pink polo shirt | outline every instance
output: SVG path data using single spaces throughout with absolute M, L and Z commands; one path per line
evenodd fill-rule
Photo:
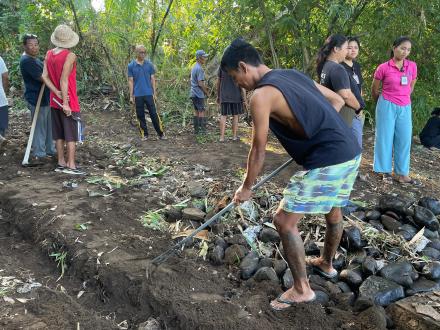
M 384 99 L 400 106 L 405 106 L 411 104 L 410 94 L 411 96 L 411 82 L 417 79 L 417 66 L 415 62 L 408 60 L 404 60 L 403 68 L 403 72 L 397 67 L 392 58 L 390 60 L 379 65 L 374 74 L 374 79 L 382 81 L 382 95 Z M 401 76 L 407 76 L 408 85 L 401 85 Z

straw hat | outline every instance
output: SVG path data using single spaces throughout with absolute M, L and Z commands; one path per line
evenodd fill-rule
M 73 31 L 69 26 L 65 25 L 60 25 L 55 28 L 55 29 L 51 36 L 51 41 L 55 46 L 63 48 L 71 48 L 77 45 L 79 38 L 78 34 Z

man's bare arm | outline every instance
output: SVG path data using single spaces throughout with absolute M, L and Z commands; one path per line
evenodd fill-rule
M 46 61 L 44 61 L 43 72 L 41 77 L 44 83 L 58 98 L 62 99 L 62 95 L 60 90 L 53 84 L 48 75 L 48 73 Z
M 63 69 L 60 80 L 60 84 L 63 101 L 63 110 L 65 111 L 66 115 L 69 115 L 71 111 L 69 103 L 68 88 L 68 78 L 72 70 L 73 70 L 74 64 L 76 60 L 76 55 L 73 53 L 69 53 L 63 66 Z
M 344 105 L 345 103 L 341 96 L 334 92 L 328 88 L 316 82 L 315 81 L 315 85 L 328 101 L 330 102 L 337 112 L 339 112 Z
M 205 81 L 201 80 L 199 82 L 198 80 L 198 85 L 203 91 L 206 96 L 208 96 L 209 93 L 205 83 Z
M 6 94 L 7 93 L 9 92 L 9 77 L 8 72 L 4 72 L 2 75 L 2 80 L 3 88 Z
M 155 75 L 151 75 L 150 81 L 152 86 L 153 92 L 154 97 L 156 97 L 156 82 Z
M 133 77 L 128 77 L 128 82 L 129 90 L 130 100 L 133 101 L 132 98 L 134 97 L 133 94 L 133 89 L 134 84 Z

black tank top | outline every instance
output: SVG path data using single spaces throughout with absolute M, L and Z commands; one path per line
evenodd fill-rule
M 272 70 L 263 76 L 256 88 L 268 85 L 275 87 L 282 93 L 288 105 L 306 134 L 306 139 L 298 136 L 288 127 L 272 118 L 269 123 L 271 130 L 291 157 L 307 170 L 338 164 L 351 160 L 362 152 L 351 130 L 344 122 L 341 117 L 314 84 L 312 80 L 304 74 L 296 70 Z

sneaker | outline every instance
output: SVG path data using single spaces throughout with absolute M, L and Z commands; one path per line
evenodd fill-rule
M 167 138 L 164 134 L 158 138 L 161 140 L 167 140 Z
M 74 175 L 86 175 L 86 172 L 82 171 L 81 170 L 77 168 L 73 169 L 68 167 L 65 167 L 63 171 L 62 172 L 62 173 Z
M 54 171 L 57 172 L 63 172 L 66 167 L 58 164 L 55 169 Z
M 142 139 L 142 141 L 148 141 L 148 136 L 144 136 Z

